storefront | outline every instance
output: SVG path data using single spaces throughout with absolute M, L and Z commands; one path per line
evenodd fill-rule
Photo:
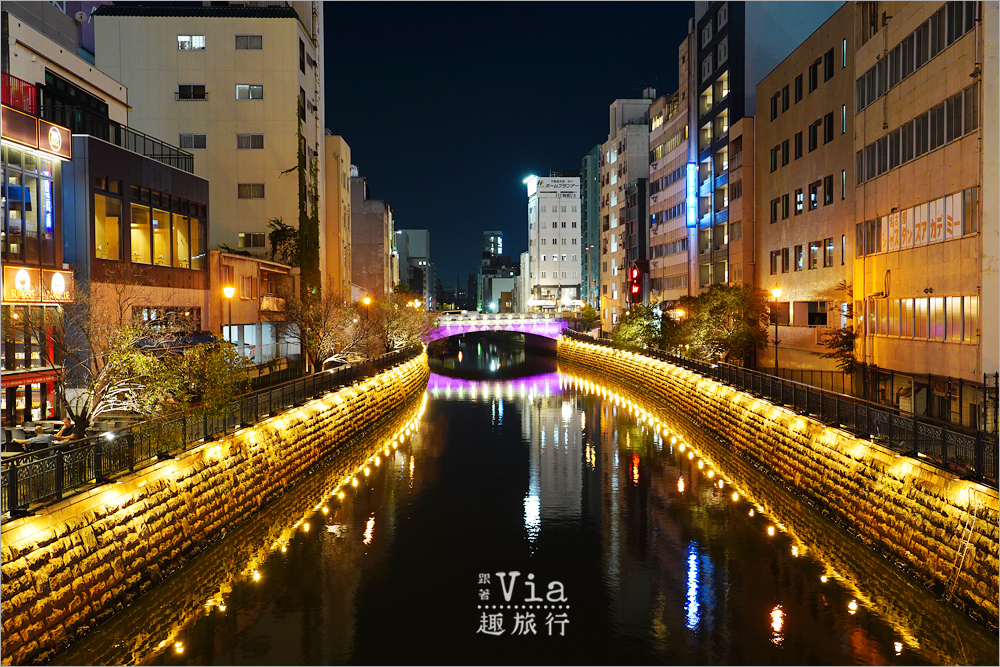
M 59 412 L 55 395 L 63 362 L 54 341 L 62 306 L 73 301 L 74 275 L 63 262 L 60 185 L 61 164 L 72 157 L 70 130 L 38 118 L 32 86 L 5 73 L 3 79 L 4 99 L 0 137 L 0 165 L 2 169 L 0 225 L 2 268 L 2 321 L 0 413 L 4 427 L 57 416 Z

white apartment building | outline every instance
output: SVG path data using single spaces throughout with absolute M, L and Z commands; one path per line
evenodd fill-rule
M 582 307 L 583 303 L 579 300 L 582 251 L 581 245 L 581 194 L 579 177 L 540 177 L 532 175 L 526 179 L 528 202 L 528 215 L 529 259 L 527 268 L 522 263 L 521 272 L 527 271 L 529 296 L 525 303 L 530 311 L 553 309 L 565 310 Z
M 210 249 L 221 245 L 263 253 L 267 245 L 268 220 L 281 217 L 286 224 L 299 226 L 299 185 L 296 173 L 281 174 L 298 164 L 297 135 L 301 127 L 307 161 L 316 160 L 315 194 L 323 197 L 325 182 L 324 118 L 322 58 L 323 10 L 322 2 L 290 2 L 265 7 L 233 2 L 226 6 L 205 2 L 203 6 L 179 7 L 166 3 L 124 3 L 100 7 L 94 12 L 97 67 L 129 88 L 129 125 L 149 135 L 172 141 L 195 155 L 195 174 L 210 181 Z M 322 230 L 327 212 L 321 201 L 317 213 Z

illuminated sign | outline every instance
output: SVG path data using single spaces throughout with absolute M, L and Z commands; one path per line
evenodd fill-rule
M 43 212 L 44 228 L 46 232 L 53 232 L 53 220 L 54 214 L 52 194 L 52 180 L 42 179 Z
M 72 155 L 71 148 L 71 135 L 68 129 L 54 124 L 39 118 L 38 123 L 38 149 L 66 159 L 71 159 Z
M 3 302 L 36 303 L 64 303 L 73 301 L 73 274 L 69 271 L 40 270 L 35 268 L 4 266 L 2 274 L 3 279 L 2 292 Z
M 690 161 L 687 165 L 686 196 L 687 217 L 686 222 L 687 227 L 697 227 L 697 164 Z
M 73 274 L 68 271 L 53 271 L 43 270 L 41 284 L 43 302 L 73 302 Z
M 4 138 L 32 148 L 37 148 L 37 119 L 33 116 L 24 113 L 4 105 L 2 109 L 2 128 L 0 134 Z

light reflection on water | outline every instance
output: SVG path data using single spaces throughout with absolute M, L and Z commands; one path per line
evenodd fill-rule
M 295 530 L 278 530 L 281 554 L 269 549 L 250 559 L 226 542 L 276 530 L 271 526 L 241 528 L 162 585 L 176 591 L 148 596 L 59 658 L 77 664 L 112 662 L 273 664 L 366 663 L 539 663 L 836 664 L 991 663 L 997 640 L 938 603 L 858 545 L 844 544 L 846 536 L 743 462 L 701 441 L 691 426 L 643 399 L 640 388 L 615 387 L 607 380 L 568 366 L 563 373 L 481 383 L 431 374 L 426 412 L 415 431 L 386 449 L 373 442 L 367 469 L 323 492 L 343 501 L 327 508 L 307 492 L 290 491 L 284 500 L 299 518 Z M 545 636 L 544 618 L 538 618 L 539 635 L 489 637 L 476 633 L 477 574 L 515 570 L 564 583 L 571 606 L 565 641 Z M 231 581 L 229 593 L 215 597 L 208 613 L 186 613 L 176 599 L 189 598 L 220 570 L 250 568 L 261 578 Z M 173 627 L 169 635 L 148 638 L 132 655 L 97 649 L 136 631 L 137 618 L 150 628 Z M 271 515 L 252 518 L 248 523 L 275 521 Z

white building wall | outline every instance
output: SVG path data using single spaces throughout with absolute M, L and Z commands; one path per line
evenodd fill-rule
M 527 265 L 522 263 L 521 271 L 529 276 L 527 285 L 530 296 L 526 304 L 529 309 L 579 307 L 580 280 L 582 262 L 580 181 L 578 177 L 542 177 L 532 176 L 527 180 L 529 255 Z

